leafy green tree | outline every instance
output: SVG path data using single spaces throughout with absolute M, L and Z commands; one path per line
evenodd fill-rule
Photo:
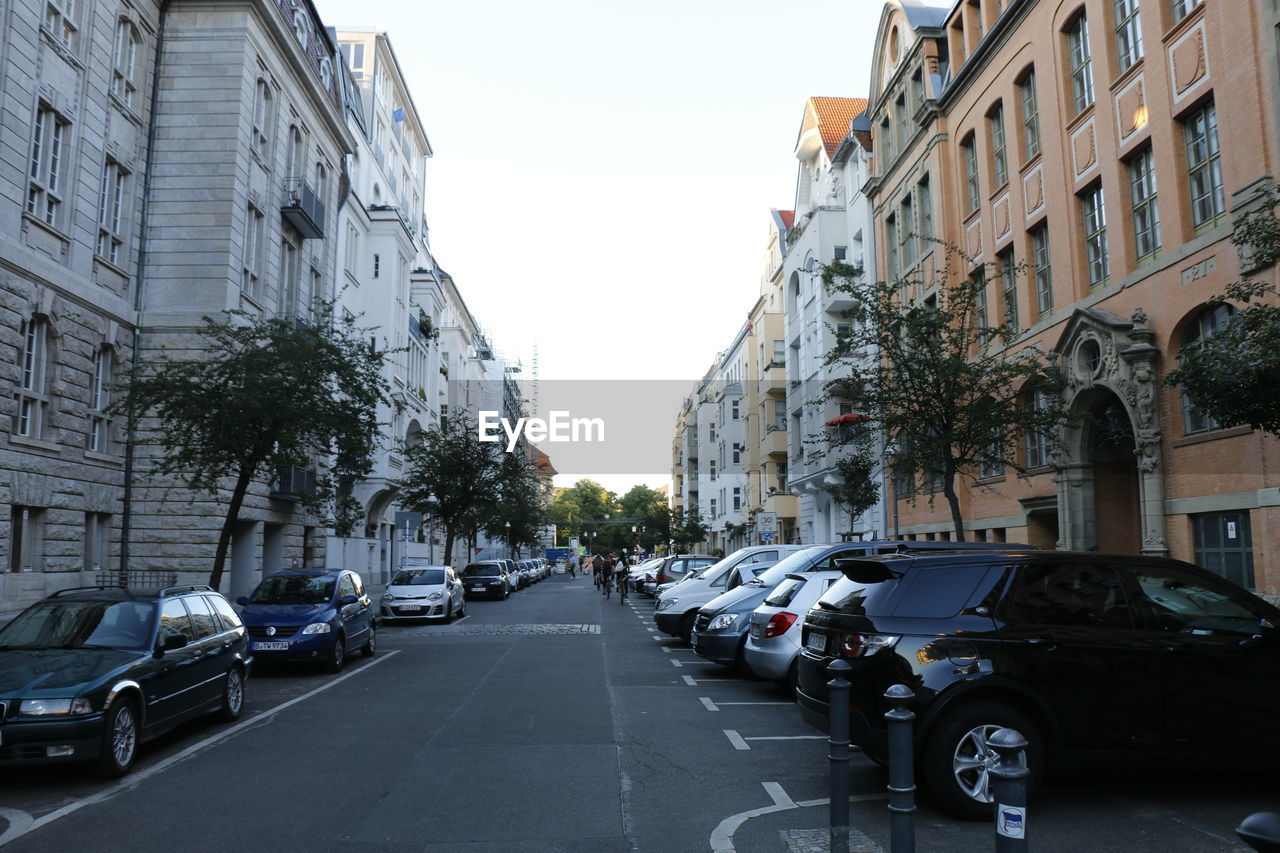
M 684 551 L 694 544 L 705 542 L 709 530 L 702 520 L 699 507 L 695 504 L 681 514 L 673 513 L 671 541 L 677 551 Z
M 622 516 L 639 519 L 633 523 L 638 529 L 630 544 L 638 544 L 647 552 L 651 552 L 657 544 L 669 541 L 671 524 L 671 517 L 666 496 L 661 492 L 639 483 L 630 489 L 619 501 Z
M 849 455 L 838 458 L 832 465 L 833 471 L 838 475 L 840 482 L 834 485 L 824 484 L 823 488 L 837 505 L 841 506 L 855 519 L 876 504 L 879 498 L 878 463 L 872 454 L 864 450 L 859 450 Z
M 1164 383 L 1171 387 L 1182 386 L 1195 405 L 1222 425 L 1248 424 L 1254 428 L 1280 436 L 1280 314 L 1277 286 L 1248 276 L 1227 286 L 1223 295 L 1216 296 L 1210 301 L 1243 306 L 1233 312 L 1224 328 L 1182 348 L 1178 356 L 1179 366 L 1168 374 Z M 1275 215 L 1275 196 L 1267 206 L 1240 217 L 1231 238 L 1254 271 L 1273 266 L 1280 257 L 1280 224 Z
M 520 548 L 535 545 L 547 521 L 547 497 L 543 482 L 521 448 L 502 455 L 498 463 L 496 497 L 487 514 L 484 527 L 490 537 L 502 537 L 518 554 Z
M 850 295 L 854 304 L 826 362 L 840 374 L 827 391 L 866 416 L 896 445 L 896 472 L 940 490 L 949 504 L 956 541 L 965 539 L 956 482 L 961 477 L 976 479 L 981 467 L 999 465 L 1023 472 L 1016 449 L 1029 430 L 1048 436 L 1068 418 L 1061 401 L 1059 380 L 1050 363 L 1037 348 L 1016 346 L 1018 331 L 1010 324 L 996 324 L 985 314 L 985 275 L 975 278 L 953 276 L 949 265 L 959 259 L 967 269 L 971 264 L 953 249 L 948 252 L 948 263 L 928 289 L 935 295 L 928 301 L 904 302 L 904 295 L 921 282 L 908 279 L 889 282 L 868 282 L 844 262 L 834 262 L 824 270 L 824 281 L 829 289 Z
M 379 440 L 377 406 L 387 400 L 387 386 L 381 374 L 385 354 L 372 348 L 354 321 L 303 323 L 284 318 L 260 318 L 232 310 L 221 320 L 203 317 L 198 350 L 187 356 L 166 355 L 141 365 L 129 379 L 118 409 L 128 415 L 131 434 L 137 426 L 145 428 L 139 441 L 160 449 L 154 472 L 181 478 L 190 488 L 221 497 L 230 480 L 230 493 L 209 579 L 210 587 L 219 588 L 233 531 L 250 486 L 291 468 L 317 471 L 318 491 L 306 496 L 312 508 L 335 494 L 334 483 L 366 475 Z M 325 305 L 317 316 L 329 318 L 331 306 Z
M 547 515 L 568 536 L 581 536 L 588 532 L 594 532 L 599 543 L 603 543 L 605 531 L 600 523 L 606 514 L 615 517 L 620 515 L 617 496 L 591 479 L 580 479 L 572 487 L 555 489 Z M 581 522 L 593 522 L 588 525 Z
M 481 442 L 475 429 L 470 426 L 474 422 L 466 412 L 459 412 L 422 433 L 420 442 L 404 448 L 404 474 L 396 483 L 400 505 L 433 515 L 445 529 L 444 562 L 451 566 L 455 540 L 462 534 L 472 534 L 484 525 L 496 500 L 501 481 L 500 446 L 491 442 Z M 432 494 L 437 499 L 433 504 L 427 500 Z

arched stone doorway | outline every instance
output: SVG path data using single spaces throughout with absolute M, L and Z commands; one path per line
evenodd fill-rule
M 1145 325 L 1147 315 L 1138 308 L 1129 321 L 1099 308 L 1077 309 L 1051 355 L 1063 379 L 1065 400 L 1075 419 L 1061 431 L 1054 463 L 1057 469 L 1059 549 L 1098 550 L 1167 555 L 1158 406 L 1155 364 L 1158 353 L 1151 343 L 1155 333 Z

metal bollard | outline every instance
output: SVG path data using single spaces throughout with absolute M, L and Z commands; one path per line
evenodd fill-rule
M 836 659 L 826 667 L 833 679 L 827 683 L 829 691 L 829 757 L 831 778 L 830 809 L 830 853 L 848 853 L 850 828 L 849 821 L 849 786 L 848 769 L 850 760 L 849 719 L 849 699 L 850 683 L 844 676 L 853 668 L 845 660 Z
M 1252 849 L 1261 853 L 1280 853 L 1280 813 L 1270 812 L 1259 812 L 1247 816 L 1235 830 L 1238 836 L 1248 844 Z
M 999 758 L 990 771 L 992 800 L 995 811 L 996 853 L 1025 853 L 1028 849 L 1026 820 L 1028 771 L 1021 759 L 1027 744 L 1026 739 L 1018 731 L 1002 727 L 988 738 L 988 746 L 998 754 Z
M 914 853 L 914 791 L 913 722 L 916 715 L 906 707 L 914 698 L 914 694 L 906 685 L 898 684 L 890 687 L 884 695 L 892 709 L 884 714 L 888 724 L 889 784 L 887 789 L 890 795 L 888 808 L 891 814 L 890 833 L 891 853 Z

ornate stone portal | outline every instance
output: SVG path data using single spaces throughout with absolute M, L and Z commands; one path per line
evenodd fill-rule
M 1167 555 L 1158 388 L 1155 365 L 1160 352 L 1151 344 L 1155 333 L 1146 325 L 1147 315 L 1138 307 L 1129 321 L 1099 308 L 1077 308 L 1050 356 L 1064 379 L 1064 400 L 1071 415 L 1082 417 L 1094 412 L 1109 391 L 1122 403 L 1133 430 L 1140 505 L 1142 554 Z M 1076 421 L 1061 429 L 1052 462 L 1057 470 L 1059 536 L 1058 549 L 1087 550 L 1098 547 L 1094 485 L 1094 467 L 1089 448 L 1090 424 Z

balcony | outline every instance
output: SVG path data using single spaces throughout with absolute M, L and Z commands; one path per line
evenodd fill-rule
M 799 498 L 784 492 L 774 492 L 767 496 L 763 503 L 763 510 L 767 512 L 776 512 L 780 520 L 784 518 L 796 518 L 799 513 Z
M 767 432 L 761 444 L 761 451 L 763 455 L 780 457 L 786 459 L 788 451 L 788 433 L 784 430 L 773 429 Z
M 324 204 L 309 185 L 303 179 L 293 179 L 285 182 L 281 213 L 284 220 L 294 227 L 304 239 L 324 238 L 326 212 Z
M 779 397 L 784 397 L 787 390 L 785 374 L 785 368 L 781 365 L 775 365 L 766 368 L 758 381 L 758 394 L 762 397 L 770 396 Z

